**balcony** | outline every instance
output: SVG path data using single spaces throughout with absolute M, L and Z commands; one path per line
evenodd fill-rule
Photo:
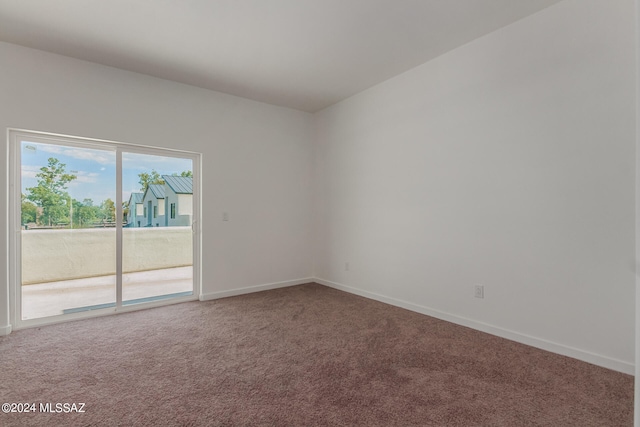
M 30 319 L 113 306 L 115 302 L 115 282 L 116 236 L 114 228 L 101 229 L 22 230 L 22 320 Z M 123 305 L 192 294 L 193 288 L 192 227 L 159 227 L 155 228 L 123 228 L 123 274 L 122 279 Z

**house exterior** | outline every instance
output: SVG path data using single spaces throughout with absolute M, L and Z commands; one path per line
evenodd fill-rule
M 156 227 L 179 226 L 190 226 L 192 222 L 193 210 L 193 182 L 191 177 L 187 177 L 168 175 L 163 175 L 164 184 L 150 184 L 144 193 L 132 193 L 130 200 L 130 206 L 134 203 L 136 204 L 135 217 L 128 221 L 128 227 Z
M 165 184 L 150 184 L 144 192 L 142 201 L 143 207 L 143 219 L 141 222 L 141 227 L 156 227 L 165 226 Z
M 143 201 L 144 193 L 134 192 L 130 196 L 128 203 L 129 211 L 127 215 L 126 226 L 129 227 L 141 227 L 145 225 L 144 209 L 143 205 Z
M 188 226 L 192 224 L 193 206 L 193 181 L 191 177 L 187 177 L 167 175 L 163 175 L 162 178 L 165 182 L 164 188 L 165 204 L 165 226 Z

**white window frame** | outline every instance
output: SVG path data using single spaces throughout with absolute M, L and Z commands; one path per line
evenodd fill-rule
M 8 166 L 7 170 L 8 198 L 7 208 L 8 220 L 7 228 L 8 268 L 11 331 L 25 328 L 138 310 L 201 299 L 202 295 L 201 246 L 201 184 L 200 177 L 202 162 L 202 153 L 155 147 L 105 140 L 10 128 L 7 132 L 8 148 Z M 193 295 L 136 304 L 122 305 L 122 225 L 116 220 L 116 305 L 112 307 L 35 319 L 22 320 L 21 281 L 21 167 L 21 141 L 26 140 L 34 142 L 114 151 L 116 155 L 116 218 L 122 218 L 122 152 L 192 159 L 193 173 L 193 218 L 192 222 L 193 238 Z

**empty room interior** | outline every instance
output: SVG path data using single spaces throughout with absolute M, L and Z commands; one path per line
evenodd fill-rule
M 0 0 L 0 128 L 7 139 L 0 156 L 5 184 L 0 186 L 0 258 L 0 375 L 1 425 L 390 425 L 634 425 L 634 383 L 638 369 L 636 272 L 637 268 L 638 0 L 298 0 L 92 1 Z M 62 210 L 56 211 L 43 196 L 47 171 L 56 171 L 59 181 L 48 188 Z

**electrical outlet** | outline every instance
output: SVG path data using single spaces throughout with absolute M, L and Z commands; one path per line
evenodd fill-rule
M 474 294 L 475 298 L 480 298 L 480 299 L 484 298 L 484 286 L 482 285 L 475 285 L 474 288 Z
M 351 270 L 350 269 L 350 267 L 349 262 L 345 262 L 344 270 L 347 271 Z

